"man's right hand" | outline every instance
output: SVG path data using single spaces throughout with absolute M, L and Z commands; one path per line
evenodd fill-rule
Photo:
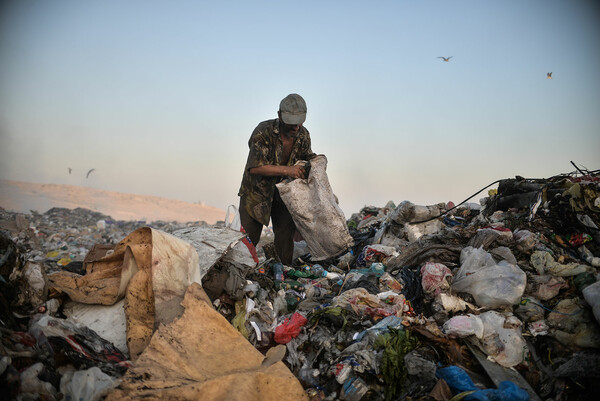
M 294 165 L 292 166 L 287 166 L 285 167 L 289 170 L 286 173 L 286 175 L 293 178 L 298 178 L 303 179 L 305 176 L 305 170 L 303 166 L 299 165 Z

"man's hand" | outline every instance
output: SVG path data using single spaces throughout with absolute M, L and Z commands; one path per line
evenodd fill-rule
M 287 170 L 286 175 L 293 178 L 299 178 L 303 179 L 305 175 L 305 170 L 303 166 L 299 165 L 296 165 L 292 166 L 287 166 L 286 168 Z

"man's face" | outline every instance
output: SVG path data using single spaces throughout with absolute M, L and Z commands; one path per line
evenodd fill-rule
M 286 124 L 282 122 L 282 129 L 284 133 L 289 135 L 292 136 L 296 136 L 298 133 L 302 124 L 294 125 L 292 125 Z
M 296 136 L 302 126 L 302 124 L 298 124 L 294 125 L 286 124 L 281 118 L 281 114 L 282 113 L 278 112 L 280 119 L 280 126 L 283 133 L 290 136 Z

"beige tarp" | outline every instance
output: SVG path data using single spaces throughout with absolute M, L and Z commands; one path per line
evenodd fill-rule
M 178 319 L 167 325 L 161 325 L 154 335 L 149 345 L 123 378 L 121 384 L 108 395 L 106 400 L 119 401 L 143 399 L 150 400 L 175 399 L 180 400 L 241 400 L 245 401 L 294 400 L 308 400 L 299 382 L 281 361 L 274 364 L 263 363 L 264 357 L 222 316 L 214 310 L 200 285 L 192 284 L 188 289 L 183 302 L 184 314 Z
M 112 305 L 124 297 L 127 334 L 127 344 L 131 359 L 135 360 L 147 345 L 158 323 L 168 323 L 183 312 L 180 304 L 186 289 L 192 283 L 201 281 L 199 267 L 198 254 L 192 245 L 170 234 L 147 227 L 143 227 L 133 232 L 116 245 L 113 252 L 98 259 L 87 259 L 85 264 L 86 274 L 82 276 L 65 271 L 49 275 L 50 289 L 66 292 L 73 301 L 89 304 Z

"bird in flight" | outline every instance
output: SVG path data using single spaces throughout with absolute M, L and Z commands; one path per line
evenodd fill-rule
M 442 61 L 449 62 L 450 58 L 454 57 L 452 56 L 448 56 L 450 57 L 438 57 L 436 58 L 440 58 L 444 60 Z
M 552 72 L 548 72 L 547 75 L 547 79 L 552 79 Z
M 68 171 L 70 175 L 72 171 L 72 168 L 68 167 Z
M 86 180 L 92 172 L 95 171 L 95 168 L 93 168 L 89 170 L 86 175 Z

